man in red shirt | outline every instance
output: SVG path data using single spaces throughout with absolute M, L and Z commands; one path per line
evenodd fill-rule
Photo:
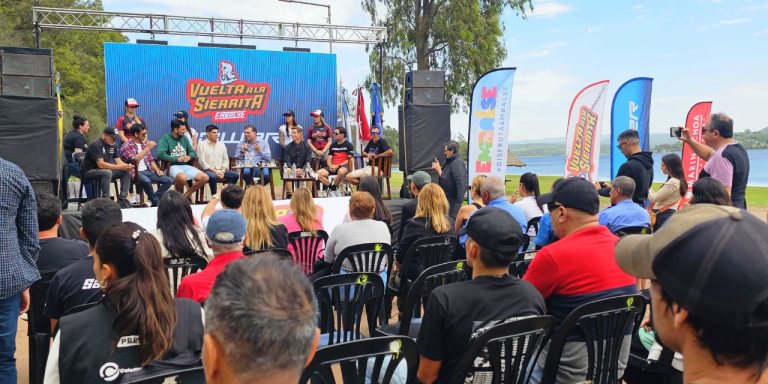
M 188 298 L 201 303 L 208 297 L 218 274 L 223 271 L 226 265 L 230 262 L 244 257 L 242 250 L 246 239 L 246 221 L 241 214 L 234 210 L 221 210 L 211 214 L 206 230 L 206 239 L 208 246 L 213 250 L 214 258 L 203 271 L 183 277 L 176 294 L 176 298 Z

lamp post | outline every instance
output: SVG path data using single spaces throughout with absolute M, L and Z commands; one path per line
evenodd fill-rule
M 321 4 L 295 0 L 278 0 L 281 2 L 291 3 L 295 3 L 309 5 L 322 7 L 326 7 L 328 11 L 328 17 L 327 21 L 330 26 L 331 22 L 331 6 L 329 5 Z M 331 29 L 329 29 L 329 38 L 333 38 Z M 329 42 L 330 49 L 330 53 L 332 53 L 332 42 Z

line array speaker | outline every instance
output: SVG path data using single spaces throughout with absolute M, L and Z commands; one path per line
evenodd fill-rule
M 445 102 L 445 71 L 411 71 L 406 73 L 405 86 L 406 84 L 405 101 L 406 104 L 428 104 L 441 103 Z
M 52 98 L 54 93 L 53 78 L 52 49 L 45 49 L 6 47 L 0 47 L 0 95 Z

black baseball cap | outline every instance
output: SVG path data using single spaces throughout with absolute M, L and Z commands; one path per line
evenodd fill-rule
M 116 128 L 112 126 L 107 126 L 103 131 L 103 133 L 108 135 L 114 139 L 120 139 L 120 136 Z
M 600 202 L 598 193 L 594 185 L 587 180 L 579 177 L 571 177 L 559 183 L 552 193 L 544 194 L 540 195 L 537 199 L 538 205 L 545 205 L 557 201 L 567 208 L 572 208 L 594 215 L 598 214 Z
M 282 114 L 284 115 L 282 116 L 291 116 L 295 117 L 295 112 L 292 110 L 288 110 Z
M 501 209 L 493 207 L 483 207 L 472 214 L 466 225 L 458 231 L 459 236 L 467 235 L 484 248 L 492 251 L 510 254 L 517 254 L 521 245 L 523 236 L 522 229 L 519 223 L 507 212 Z
M 764 312 L 768 302 L 768 223 L 739 208 L 706 204 L 697 204 L 682 209 L 670 217 L 661 229 L 652 235 L 632 235 L 621 238 L 614 251 L 617 264 L 627 273 L 636 277 L 657 280 L 673 300 L 691 313 L 727 327 L 739 329 L 768 326 L 768 319 L 764 316 L 754 316 L 760 310 Z
M 183 118 L 187 119 L 188 118 L 188 114 L 187 111 L 181 110 L 174 114 L 177 118 Z

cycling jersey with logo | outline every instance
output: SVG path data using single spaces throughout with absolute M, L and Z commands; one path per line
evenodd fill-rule
M 95 277 L 93 270 L 93 257 L 85 257 L 58 271 L 52 280 L 48 291 L 43 315 L 48 318 L 53 319 L 59 319 L 63 313 L 67 310 L 80 305 L 97 302 L 102 299 L 104 293 Z

